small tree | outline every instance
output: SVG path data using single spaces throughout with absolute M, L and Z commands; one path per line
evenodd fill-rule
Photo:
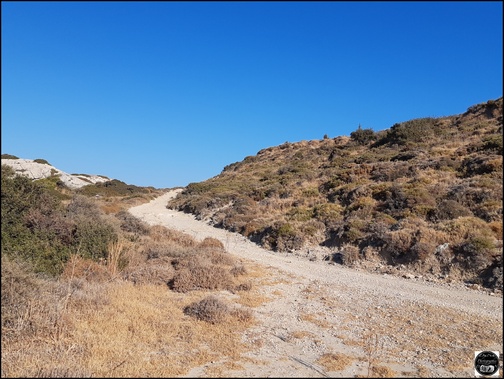
M 350 134 L 350 137 L 359 144 L 363 145 L 368 143 L 376 139 L 375 133 L 374 133 L 373 129 L 369 128 L 365 129 L 362 129 L 361 125 L 359 123 L 358 129 Z

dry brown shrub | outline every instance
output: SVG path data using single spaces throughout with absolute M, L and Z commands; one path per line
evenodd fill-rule
M 78 349 L 71 339 L 74 326 L 72 314 L 72 304 L 75 294 L 80 293 L 79 286 L 74 283 L 65 281 L 51 281 L 42 279 L 33 274 L 28 266 L 2 258 L 2 377 L 48 377 L 60 375 L 67 377 L 89 377 L 91 372 L 79 366 L 78 362 L 85 353 L 85 349 Z
M 244 225 L 242 229 L 242 233 L 245 237 L 249 237 L 251 235 L 264 228 L 264 224 L 255 220 L 253 220 L 248 222 Z
M 223 322 L 230 314 L 230 310 L 228 306 L 216 297 L 212 295 L 210 295 L 201 300 L 202 301 L 192 303 L 183 309 L 185 314 L 198 319 L 204 321 L 214 324 Z
M 223 243 L 219 240 L 215 238 L 211 237 L 206 237 L 198 244 L 198 248 L 201 249 L 210 248 L 220 250 L 225 250 Z
M 489 236 L 493 234 L 489 227 L 487 223 L 481 219 L 476 217 L 460 217 L 453 220 L 449 220 L 440 224 L 439 226 L 439 230 L 443 231 L 449 235 L 452 239 L 453 243 L 461 242 L 462 240 L 476 236 Z
M 358 262 L 360 258 L 359 249 L 359 248 L 353 245 L 349 244 L 346 244 L 342 246 L 341 251 L 341 255 L 342 263 L 347 266 L 352 266 Z
M 190 247 L 194 247 L 198 244 L 196 240 L 188 234 L 171 229 L 165 227 L 160 225 L 155 225 L 150 228 L 150 235 L 153 240 L 157 242 L 162 241 L 170 241 L 175 243 L 183 247 L 189 248 Z
M 194 253 L 194 248 L 181 245 L 176 242 L 169 240 L 152 240 L 144 242 L 144 256 L 147 260 L 160 258 L 165 257 L 180 258 Z
M 247 270 L 245 266 L 243 264 L 239 263 L 238 264 L 234 264 L 230 271 L 231 275 L 235 276 L 235 277 L 247 274 Z
M 494 237 L 498 239 L 502 239 L 503 235 L 503 224 L 502 220 L 498 221 L 494 221 L 489 223 L 488 225 L 490 229 L 494 233 Z
M 151 259 L 139 265 L 129 267 L 122 273 L 122 277 L 126 280 L 132 281 L 135 284 L 145 284 L 166 285 L 174 278 L 175 270 L 171 264 L 171 259 L 166 257 L 161 258 Z
M 1 262 L 1 302 L 2 346 L 5 338 L 16 335 L 36 333 L 40 329 L 44 329 L 50 326 L 50 322 L 47 317 L 39 317 L 40 314 L 52 313 L 49 307 L 49 297 L 44 297 L 50 290 L 50 284 L 42 280 L 35 275 L 28 264 L 14 260 L 2 255 Z M 38 321 L 42 321 L 41 325 Z
M 213 264 L 218 265 L 231 266 L 235 266 L 235 258 L 231 255 L 222 250 L 217 250 L 211 249 L 213 250 L 205 250 L 202 252 L 197 254 L 200 259 L 209 260 Z
M 120 222 L 120 227 L 123 231 L 141 235 L 145 235 L 149 234 L 149 230 L 150 226 L 146 223 L 135 216 L 128 211 L 124 210 L 121 210 L 114 215 Z
M 379 252 L 375 247 L 367 245 L 362 251 L 363 255 L 363 257 L 367 260 L 373 262 L 378 262 L 382 260 L 381 255 L 380 257 Z
M 106 261 L 104 259 L 101 264 L 90 259 L 84 258 L 77 255 L 72 255 L 68 262 L 66 262 L 61 278 L 64 279 L 71 279 L 73 278 L 102 283 L 111 280 L 112 276 L 106 265 Z
M 193 256 L 189 259 L 176 263 L 176 272 L 170 284 L 171 288 L 178 292 L 187 292 L 193 290 L 204 289 L 213 290 L 232 289 L 234 285 L 232 276 L 226 268 L 214 265 L 204 259 L 198 258 Z

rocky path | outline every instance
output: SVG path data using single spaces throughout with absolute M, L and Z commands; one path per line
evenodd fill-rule
M 353 377 L 357 376 L 406 377 L 463 377 L 474 376 L 473 351 L 484 350 L 502 351 L 502 296 L 469 289 L 462 285 L 434 283 L 418 279 L 409 279 L 351 269 L 321 261 L 311 261 L 295 255 L 274 253 L 261 248 L 240 235 L 216 228 L 196 219 L 191 215 L 167 209 L 165 204 L 181 190 L 173 190 L 145 204 L 131 208 L 129 212 L 152 225 L 161 225 L 184 232 L 200 240 L 208 236 L 219 239 L 230 253 L 268 273 L 269 282 L 260 287 L 260 292 L 270 300 L 253 310 L 260 323 L 242 336 L 251 348 L 241 362 L 215 362 L 211 366 L 194 368 L 187 377 L 222 376 L 233 377 Z

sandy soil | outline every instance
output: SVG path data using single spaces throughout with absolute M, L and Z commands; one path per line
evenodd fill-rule
M 468 288 L 462 284 L 429 282 L 420 278 L 406 278 L 351 269 L 321 260 L 313 261 L 306 257 L 268 251 L 247 240 L 243 236 L 210 226 L 191 215 L 167 209 L 166 204 L 180 190 L 173 190 L 146 204 L 130 208 L 130 212 L 151 225 L 158 224 L 187 233 L 200 240 L 208 236 L 221 240 L 228 251 L 243 260 L 247 264 L 265 271 L 269 280 L 260 286 L 259 291 L 269 300 L 252 310 L 259 323 L 247 331 L 243 337 L 250 349 L 239 362 L 213 362 L 208 365 L 191 369 L 186 377 L 367 377 L 474 377 L 474 351 L 486 350 L 503 352 L 502 321 L 502 295 Z

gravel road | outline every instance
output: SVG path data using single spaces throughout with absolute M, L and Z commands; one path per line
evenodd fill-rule
M 193 215 L 167 209 L 166 205 L 181 189 L 170 191 L 148 203 L 128 209 L 132 214 L 151 225 L 161 225 L 184 232 L 200 240 L 208 236 L 219 239 L 230 253 L 268 273 L 271 280 L 260 287 L 260 292 L 270 300 L 253 310 L 259 322 L 242 337 L 252 347 L 241 362 L 218 362 L 191 370 L 188 377 L 220 376 L 233 377 L 434 377 L 474 377 L 474 351 L 486 350 L 503 352 L 502 323 L 502 295 L 470 289 L 462 284 L 429 282 L 420 278 L 409 279 L 348 268 L 322 260 L 314 261 L 292 254 L 270 252 L 260 247 L 238 234 L 214 227 L 196 219 Z

